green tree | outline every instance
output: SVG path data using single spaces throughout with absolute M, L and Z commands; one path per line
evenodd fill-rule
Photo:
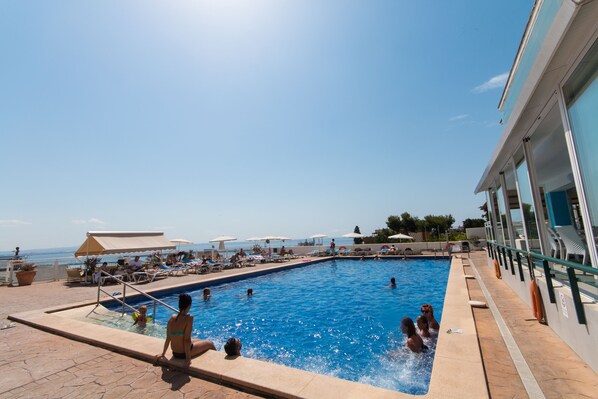
M 468 218 L 463 221 L 463 227 L 464 229 L 468 228 L 479 227 L 484 227 L 485 223 L 485 220 L 481 218 L 472 219 Z
M 428 215 L 424 217 L 426 224 L 434 233 L 438 239 L 442 238 L 439 236 L 444 233 L 449 229 L 450 229 L 455 221 L 454 217 L 450 214 L 446 215 Z
M 415 218 L 411 216 L 408 212 L 405 212 L 401 214 L 401 219 L 402 223 L 403 233 L 408 234 L 409 232 L 413 232 L 417 231 L 417 221 L 419 220 L 416 216 Z
M 392 215 L 390 216 L 389 216 L 386 223 L 388 228 L 389 229 L 395 232 L 399 233 L 402 227 L 402 221 L 400 216 Z
M 354 238 L 354 244 L 361 244 L 363 243 L 363 239 L 361 238 Z M 361 234 L 359 227 L 360 226 L 355 226 L 354 233 Z

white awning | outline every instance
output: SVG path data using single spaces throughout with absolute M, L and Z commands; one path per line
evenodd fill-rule
M 163 232 L 132 232 L 105 231 L 101 232 L 88 232 L 86 240 L 74 254 L 75 257 L 84 256 L 91 256 L 122 253 L 133 252 L 140 252 L 156 250 L 176 249 L 176 245 L 165 238 Z

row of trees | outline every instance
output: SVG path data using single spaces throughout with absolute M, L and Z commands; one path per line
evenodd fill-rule
M 388 237 L 395 234 L 400 233 L 407 234 L 417 232 L 421 232 L 424 240 L 443 240 L 448 232 L 449 234 L 449 239 L 461 239 L 461 237 L 457 238 L 455 232 L 450 232 L 450 230 L 455 222 L 455 218 L 451 214 L 443 215 L 428 215 L 421 219 L 419 217 L 410 215 L 408 212 L 403 212 L 400 216 L 394 215 L 389 216 L 386 222 L 386 228 L 382 228 L 375 231 L 373 236 L 367 241 L 378 242 L 389 242 Z M 463 223 L 463 228 L 480 227 L 484 227 L 485 219 L 466 219 Z

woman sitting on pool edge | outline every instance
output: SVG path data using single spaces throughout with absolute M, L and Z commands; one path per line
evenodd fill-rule
M 179 313 L 172 315 L 168 322 L 166 338 L 162 354 L 155 357 L 155 363 L 164 358 L 169 346 L 171 346 L 173 357 L 179 359 L 185 359 L 185 368 L 189 368 L 192 358 L 196 357 L 210 349 L 216 350 L 213 342 L 206 340 L 191 340 L 191 332 L 193 328 L 193 316 L 188 314 L 192 301 L 191 296 L 187 294 L 179 294 Z
M 413 321 L 410 317 L 406 317 L 401 320 L 401 324 L 400 324 L 402 332 L 407 335 L 407 339 L 406 346 L 412 351 L 416 353 L 424 352 L 428 350 L 428 347 L 424 343 L 422 338 L 417 334 L 415 326 Z

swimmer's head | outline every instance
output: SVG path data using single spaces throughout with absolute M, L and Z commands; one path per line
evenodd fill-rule
M 237 338 L 229 338 L 226 343 L 225 342 L 224 349 L 225 351 L 228 356 L 239 356 L 241 351 L 242 345 L 241 341 Z
M 252 296 L 253 294 L 253 290 L 252 288 L 248 288 L 247 293 L 248 296 Z
M 395 277 L 391 277 L 391 280 L 390 278 L 391 285 L 396 285 L 396 281 Z
M 409 337 L 416 334 L 416 331 L 415 326 L 412 319 L 408 317 L 406 317 L 401 320 L 401 328 L 402 332 L 406 334 Z
M 204 288 L 203 291 L 203 298 L 206 299 L 210 298 L 211 296 L 211 292 L 210 288 Z
M 139 313 L 145 315 L 147 312 L 147 306 L 145 305 L 143 305 L 139 307 Z

